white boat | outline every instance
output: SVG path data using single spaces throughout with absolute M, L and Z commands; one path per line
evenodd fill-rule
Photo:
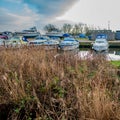
M 30 41 L 29 40 L 29 45 L 35 45 L 36 46 L 41 45 L 45 44 L 43 43 L 49 40 L 49 38 L 48 37 L 40 36 L 36 37 L 34 40 Z
M 97 38 L 93 44 L 92 49 L 99 52 L 108 50 L 109 46 L 109 44 L 107 40 L 103 38 L 99 38 L 101 39 Z
M 23 39 L 23 36 L 15 36 L 13 37 L 12 37 L 9 39 L 5 41 L 5 46 L 10 47 L 19 47 L 25 45 L 29 44 L 28 43 L 28 41 Z
M 59 38 L 63 38 L 64 33 L 60 31 L 56 30 L 55 31 L 47 32 L 46 35 L 47 36 L 51 38 L 55 38 L 53 37 Z
M 43 45 L 44 45 L 46 49 L 57 49 L 59 44 L 59 42 L 60 41 L 51 39 L 47 41 L 45 41 Z
M 64 37 L 64 40 L 60 42 L 59 47 L 61 50 L 71 50 L 79 48 L 79 44 L 78 40 L 75 39 L 70 37 L 66 37 L 65 39 Z
M 13 33 L 16 35 L 23 36 L 26 38 L 34 38 L 40 35 L 40 32 L 37 31 L 36 27 L 33 27 L 27 30 L 23 30 L 22 32 L 17 32 Z

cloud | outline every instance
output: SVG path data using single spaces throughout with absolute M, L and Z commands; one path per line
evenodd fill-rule
M 60 24 L 64 22 L 62 21 L 61 23 L 58 19 L 57 21 L 57 16 L 61 16 L 60 15 L 65 13 L 66 11 L 72 7 L 74 3 L 75 3 L 80 0 L 6 0 L 4 1 L 8 1 L 12 4 L 13 3 L 15 5 L 15 4 L 20 5 L 22 9 L 17 10 L 19 11 L 14 11 L 14 5 L 12 9 L 5 7 L 4 8 L 0 7 L 0 31 L 9 30 L 16 31 L 14 30 L 18 31 L 29 28 L 33 26 L 36 26 L 39 30 L 43 28 L 46 24 L 52 24 L 56 23 Z
M 44 15 L 44 16 L 48 16 L 51 17 L 49 16 L 56 17 L 63 14 L 69 9 L 78 1 L 80 0 L 24 0 L 22 1 L 29 5 L 31 5 L 37 8 L 38 13 Z
M 21 10 L 20 14 L 16 14 L 16 13 L 9 12 L 9 10 L 2 8 L 0 8 L 0 29 L 1 27 L 0 31 L 9 30 L 21 30 L 25 28 L 30 27 L 35 25 L 38 20 L 39 22 L 40 16 L 35 13 L 31 10 L 25 5 L 24 4 L 24 8 Z M 24 15 L 23 13 L 24 11 Z

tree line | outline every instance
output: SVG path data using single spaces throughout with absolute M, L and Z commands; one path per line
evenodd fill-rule
M 63 27 L 59 27 L 53 24 L 48 24 L 44 26 L 44 30 L 47 32 L 56 31 L 64 31 L 62 32 L 74 35 L 77 35 L 82 33 L 83 35 L 83 33 L 87 35 L 87 36 L 90 35 L 92 30 L 100 30 L 100 28 L 98 27 L 90 26 L 86 24 L 80 23 L 72 25 L 74 24 L 71 24 L 66 23 L 61 26 Z

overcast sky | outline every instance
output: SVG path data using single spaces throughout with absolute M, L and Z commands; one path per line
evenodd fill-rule
M 119 13 L 120 9 L 119 4 L 120 6 L 120 0 L 0 0 L 0 31 L 9 30 L 16 31 L 29 28 L 33 26 L 35 26 L 39 29 L 40 29 L 45 25 L 49 23 L 54 23 L 58 24 L 70 22 L 68 23 L 83 23 L 91 25 L 102 28 L 108 28 L 108 24 L 109 22 L 111 30 L 116 30 L 120 29 L 120 17 Z

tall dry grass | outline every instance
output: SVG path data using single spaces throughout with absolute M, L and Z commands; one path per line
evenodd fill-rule
M 115 68 L 108 63 L 103 57 L 99 56 L 95 57 L 92 61 L 89 57 L 85 60 L 79 59 L 72 54 L 65 53 L 58 56 L 54 57 L 57 53 L 57 51 L 45 51 L 43 48 L 35 47 L 32 48 L 14 49 L 7 49 L 0 51 L 0 112 L 0 119 L 16 120 L 29 120 L 33 119 L 40 120 L 120 120 L 120 79 Z

